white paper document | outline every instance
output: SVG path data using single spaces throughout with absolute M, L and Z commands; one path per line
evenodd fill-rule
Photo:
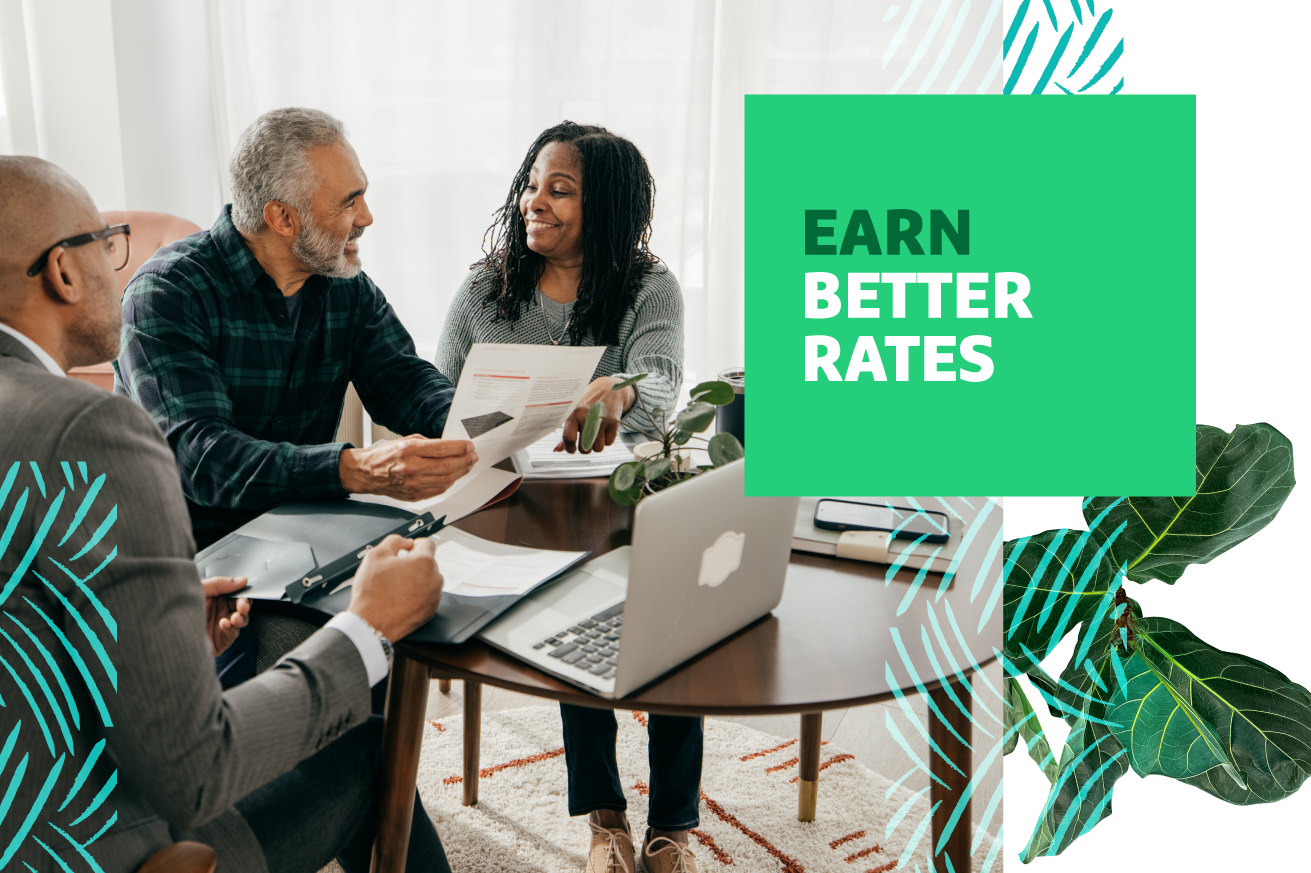
M 606 348 L 588 347 L 474 343 L 467 356 L 443 434 L 443 439 L 472 439 L 480 460 L 469 475 L 475 475 L 560 428 L 581 398 Z
M 490 542 L 456 529 L 445 529 L 431 537 L 437 544 L 435 559 L 444 580 L 444 594 L 473 596 L 522 595 L 581 560 L 587 553 L 531 549 Z
M 620 438 L 600 452 L 580 453 L 554 452 L 555 447 L 560 443 L 563 430 L 559 429 L 545 436 L 526 448 L 515 453 L 512 458 L 516 469 L 525 479 L 607 477 L 621 464 L 633 460 L 632 448 Z
M 435 517 L 445 516 L 447 525 L 476 511 L 521 475 L 492 466 L 556 431 L 580 400 L 606 347 L 588 347 L 474 343 L 466 360 L 451 406 L 442 439 L 472 439 L 480 461 L 444 494 L 420 501 L 403 501 L 383 496 L 352 494 L 351 499 L 394 506 L 418 514 L 431 511 Z

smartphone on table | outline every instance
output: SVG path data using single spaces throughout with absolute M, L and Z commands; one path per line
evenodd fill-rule
M 925 542 L 944 543 L 949 540 L 950 529 L 948 516 L 940 512 L 825 498 L 817 503 L 814 521 L 816 527 L 827 530 L 888 531 L 896 538 L 915 540 L 923 537 Z

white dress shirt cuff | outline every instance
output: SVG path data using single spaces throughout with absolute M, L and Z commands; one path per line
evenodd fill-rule
M 388 664 L 381 641 L 377 639 L 369 625 L 362 618 L 348 611 L 339 613 L 324 626 L 336 629 L 348 637 L 358 651 L 365 666 L 370 687 L 385 679 L 389 670 Z

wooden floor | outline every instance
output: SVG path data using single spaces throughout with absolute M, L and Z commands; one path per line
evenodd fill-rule
M 886 711 L 891 708 L 903 736 L 922 761 L 929 762 L 928 742 L 906 722 L 897 703 L 875 704 L 825 712 L 823 722 L 823 738 L 853 754 L 861 763 L 895 783 L 914 767 L 905 752 L 891 737 L 886 727 Z M 1001 737 L 1002 702 L 989 688 L 1002 689 L 1002 672 L 999 664 L 995 662 L 983 670 L 988 683 L 980 683 L 976 693 L 974 712 L 977 723 L 972 741 L 976 768 Z M 494 711 L 555 704 L 550 701 L 489 686 L 483 686 L 483 711 Z M 439 720 L 459 715 L 464 707 L 462 682 L 454 681 L 449 694 L 441 694 L 434 680 L 429 695 L 428 718 Z M 799 736 L 799 716 L 748 716 L 724 719 L 785 738 Z M 999 754 L 973 794 L 972 811 L 975 823 L 979 822 L 1000 780 L 1002 766 Z M 915 792 L 928 785 L 928 775 L 917 770 L 901 783 Z M 907 703 L 921 718 L 927 713 L 927 704 L 921 695 L 908 697 Z M 999 810 L 992 818 L 989 829 L 995 831 L 1001 819 Z M 821 775 L 820 800 L 822 805 L 823 792 Z M 992 736 L 981 733 L 980 726 Z

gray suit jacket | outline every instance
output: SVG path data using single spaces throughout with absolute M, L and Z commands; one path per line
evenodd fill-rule
M 107 873 L 136 870 L 155 850 L 185 835 L 214 846 L 223 871 L 265 871 L 259 846 L 233 803 L 290 768 L 370 716 L 370 697 L 365 666 L 349 638 L 334 629 L 320 630 L 273 669 L 225 694 L 219 686 L 205 632 L 205 609 L 186 507 L 172 453 L 149 416 L 129 400 L 47 372 L 21 343 L 0 331 L 0 735 L 0 869 L 62 870 L 55 855 L 77 872 L 93 869 L 87 854 Z

